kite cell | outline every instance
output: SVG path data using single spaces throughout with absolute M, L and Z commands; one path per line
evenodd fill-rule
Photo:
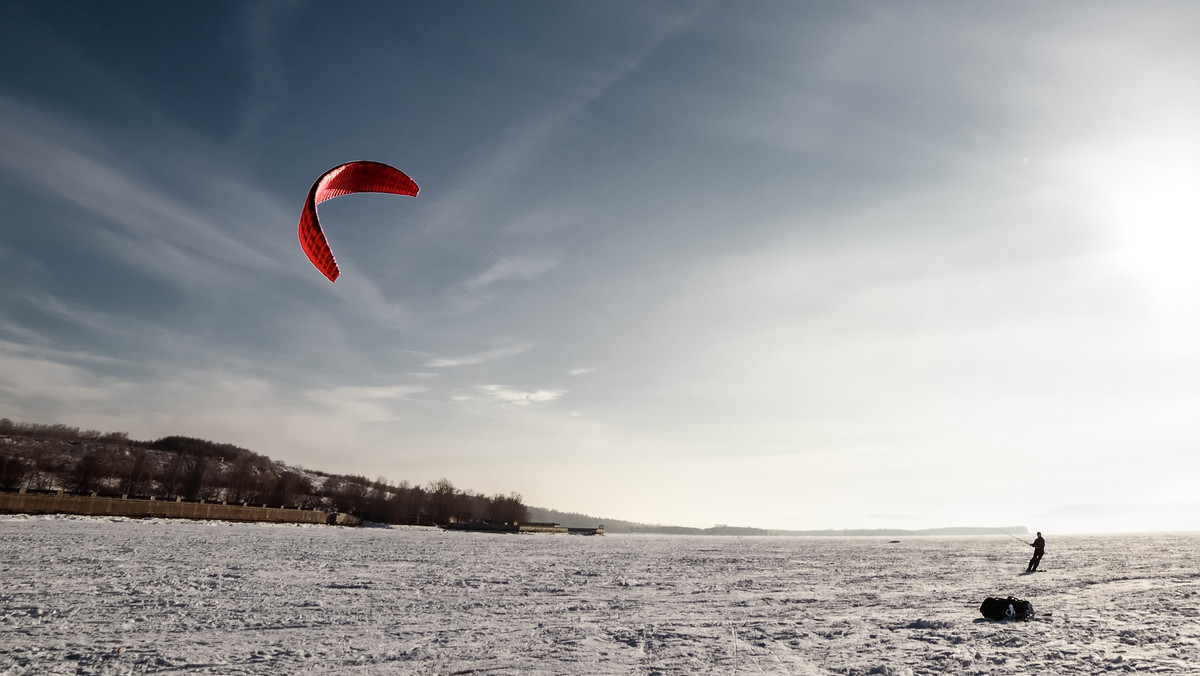
M 325 172 L 312 186 L 308 194 L 299 223 L 298 235 L 302 248 L 313 265 L 333 283 L 341 273 L 319 222 L 316 206 L 327 200 L 352 193 L 373 192 L 412 196 L 416 196 L 419 190 L 417 184 L 404 173 L 386 164 L 368 161 L 356 161 L 339 165 Z

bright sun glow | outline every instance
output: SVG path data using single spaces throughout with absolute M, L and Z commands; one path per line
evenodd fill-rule
M 1196 167 L 1164 166 L 1148 167 L 1127 177 L 1113 192 L 1112 215 L 1117 247 L 1115 252 L 1119 264 L 1141 280 L 1157 302 L 1176 309 L 1192 304 L 1196 300 L 1200 279 L 1200 266 L 1196 260 L 1200 250 L 1200 171 Z
M 1138 288 L 1149 309 L 1147 328 L 1154 334 L 1161 348 L 1193 353 L 1200 338 L 1200 164 L 1192 153 L 1164 153 L 1156 158 L 1142 153 L 1113 153 L 1113 156 L 1127 158 L 1124 164 L 1109 167 L 1099 175 L 1101 217 L 1110 230 L 1113 261 L 1122 274 Z

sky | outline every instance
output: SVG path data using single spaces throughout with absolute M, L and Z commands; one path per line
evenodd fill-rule
M 1200 5 L 1188 2 L 519 2 L 142 2 L 99 3 L 41 0 L 0 6 L 0 417 L 125 433 L 138 440 L 177 434 L 235 444 L 302 468 L 422 484 L 445 477 L 461 490 L 522 495 L 527 504 L 614 519 L 703 527 L 717 523 L 783 529 L 1022 526 L 1047 532 L 1200 529 L 1200 136 Z M 295 232 L 308 187 L 327 169 L 352 159 L 381 161 L 405 171 L 421 188 L 419 196 L 353 195 L 322 203 L 319 216 L 343 275 L 332 285 L 304 257 Z

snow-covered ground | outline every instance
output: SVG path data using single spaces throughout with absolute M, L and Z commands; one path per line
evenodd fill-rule
M 0 674 L 599 674 L 1092 674 L 1125 672 L 1200 673 L 1200 534 L 1055 537 L 1051 532 L 1041 573 L 1020 576 L 1031 549 L 1009 537 L 888 539 L 505 535 L 398 529 L 0 516 Z M 1031 600 L 1039 614 L 1032 622 L 983 621 L 977 607 L 985 596 L 1010 594 Z

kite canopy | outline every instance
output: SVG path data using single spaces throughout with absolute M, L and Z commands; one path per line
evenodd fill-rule
M 316 206 L 327 200 L 352 193 L 373 192 L 412 196 L 417 196 L 419 189 L 418 185 L 404 173 L 386 164 L 369 161 L 356 161 L 339 165 L 325 172 L 312 186 L 308 194 L 299 223 L 298 234 L 300 243 L 309 260 L 333 283 L 341 273 L 319 222 Z

